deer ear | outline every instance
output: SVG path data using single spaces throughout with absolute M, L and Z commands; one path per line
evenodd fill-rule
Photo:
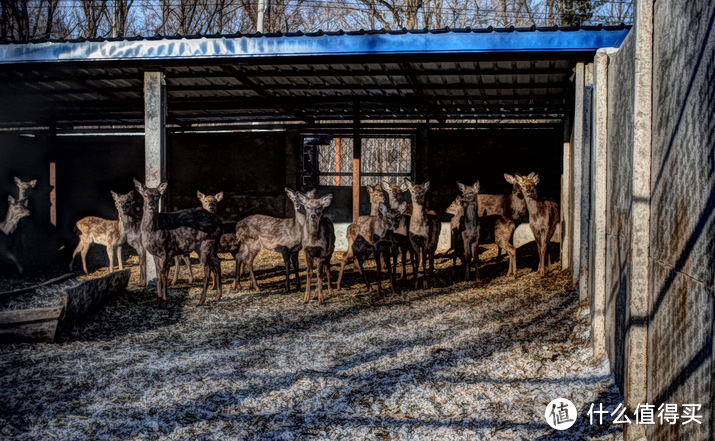
M 161 195 L 163 195 L 166 191 L 168 186 L 168 182 L 165 181 L 165 182 L 160 183 L 158 187 L 157 188 Z
M 413 184 L 410 179 L 406 178 L 404 180 L 404 184 L 408 186 L 406 187 L 411 190 L 413 186 Z
M 121 196 L 113 191 L 110 191 L 114 200 L 117 201 L 120 197 Z
M 429 190 L 430 186 L 430 181 L 427 181 L 422 185 L 425 190 Z
M 295 195 L 299 203 L 304 205 L 309 199 L 308 196 L 300 192 L 295 192 Z
M 14 183 L 19 186 L 21 184 L 21 180 L 17 177 L 14 177 Z
M 478 193 L 480 189 L 480 182 L 478 180 L 473 184 L 474 191 Z
M 461 196 L 457 196 L 457 199 L 456 197 L 455 201 L 457 204 L 461 204 L 462 200 Z
M 139 180 L 133 179 L 136 190 L 142 195 L 144 194 L 144 189 L 143 185 L 138 181 Z
M 518 184 L 523 184 L 523 179 L 524 179 L 519 173 L 515 174 L 515 178 L 516 178 Z
M 404 214 L 407 208 L 407 203 L 403 201 L 398 207 L 398 212 L 399 210 L 400 214 Z
M 36 186 L 37 182 L 36 178 L 35 180 L 30 181 L 31 188 L 32 187 L 34 188 Z
M 508 174 L 504 173 L 504 177 L 507 182 L 511 184 L 515 184 L 514 183 L 515 178 L 512 176 Z
M 23 202 L 23 205 L 27 208 L 29 204 L 29 199 L 27 198 L 25 198 Z
M 314 198 L 316 193 L 316 189 L 312 189 L 306 193 L 306 196 L 310 199 Z
M 378 211 L 384 216 L 386 216 L 388 209 L 387 205 L 383 202 L 379 202 Z
M 130 199 L 133 199 L 134 197 L 133 191 L 131 191 L 125 195 L 124 196 Z
M 321 204 L 323 207 L 324 208 L 328 207 L 331 203 L 333 195 L 331 194 L 327 194 L 320 199 Z
M 538 173 L 534 173 L 534 176 L 532 178 L 534 185 L 537 185 L 539 182 L 540 181 L 540 177 Z
M 295 202 L 296 198 L 295 192 L 289 188 L 285 187 L 284 189 L 288 197 L 294 202 Z
M 224 194 L 223 192 L 219 192 L 219 193 L 215 195 L 215 198 L 217 202 L 220 202 L 223 198 Z
M 408 190 L 409 189 L 404 181 L 401 185 L 400 183 L 400 190 L 403 191 L 403 192 Z
M 460 191 L 463 192 L 464 192 L 465 188 L 465 185 L 458 181 L 457 180 L 457 185 Z
M 197 196 L 200 201 L 203 202 L 203 200 L 205 197 L 205 195 L 199 191 L 197 191 Z
M 391 186 L 387 181 L 383 181 L 381 185 L 383 190 L 389 193 L 391 190 Z
M 372 194 L 374 192 L 374 188 L 372 186 L 368 185 L 367 184 L 366 189 L 369 194 Z
M 8 195 L 8 203 L 11 205 L 15 203 L 15 199 L 10 195 Z

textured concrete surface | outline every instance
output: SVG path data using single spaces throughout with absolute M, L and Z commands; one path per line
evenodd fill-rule
M 580 232 L 579 267 L 573 270 L 578 273 L 578 280 L 580 296 L 581 299 L 588 297 L 588 274 L 589 266 L 590 238 L 591 208 L 591 195 L 590 191 L 591 185 L 591 123 L 593 116 L 592 112 L 593 100 L 593 85 L 592 64 L 587 65 L 587 81 L 591 82 L 585 86 L 584 95 L 584 110 L 583 117 L 584 121 L 583 140 L 583 153 L 581 167 L 581 200 L 580 198 L 581 211 Z
M 562 239 L 561 254 L 561 269 L 569 269 L 571 265 L 572 247 L 571 249 L 572 238 L 571 240 L 573 230 L 571 223 L 573 212 L 573 163 L 572 159 L 573 155 L 573 133 L 570 142 L 563 143 L 563 154 L 562 158 L 563 164 L 563 170 L 561 178 L 562 187 L 560 207 L 560 222 L 564 227 L 561 235 Z
M 572 209 L 568 216 L 570 221 L 569 236 L 571 241 L 570 248 L 572 279 L 574 286 L 578 282 L 581 256 L 581 236 L 582 208 L 581 201 L 583 185 L 583 170 L 582 165 L 584 161 L 584 132 L 585 128 L 584 119 L 585 105 L 584 101 L 585 85 L 585 63 L 577 63 L 575 71 L 574 85 L 575 89 L 575 101 L 573 133 L 572 168 L 572 179 L 570 183 L 572 187 Z
M 715 401 L 713 377 L 713 302 L 715 292 L 715 111 L 715 0 L 688 2 L 672 0 L 659 0 L 654 7 L 653 93 L 650 262 L 651 298 L 649 330 L 649 355 L 648 400 L 650 404 L 671 403 L 702 403 L 703 425 L 680 425 L 677 429 L 658 425 L 648 428 L 648 439 L 652 441 L 689 440 L 711 440 L 715 438 Z

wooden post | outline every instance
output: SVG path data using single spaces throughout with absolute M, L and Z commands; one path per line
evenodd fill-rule
M 336 161 L 335 172 L 338 173 L 341 171 L 340 164 L 341 166 L 341 137 L 340 139 L 339 137 L 335 139 L 336 145 Z M 341 182 L 341 176 L 337 175 L 335 180 L 335 184 L 336 186 L 340 186 Z
M 359 102 L 355 102 L 354 107 L 353 132 L 353 222 L 356 222 L 359 216 L 360 196 L 360 169 L 361 147 L 361 140 L 359 130 L 360 117 L 359 108 Z
M 50 222 L 55 226 L 57 225 L 56 204 L 56 163 L 51 161 L 49 172 L 49 185 L 51 186 L 50 197 Z

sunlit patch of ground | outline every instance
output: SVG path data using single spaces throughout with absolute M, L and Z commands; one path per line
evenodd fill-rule
M 619 427 L 589 425 L 585 413 L 593 402 L 612 410 L 621 399 L 603 360 L 592 360 L 587 308 L 570 288 L 570 275 L 551 264 L 547 279 L 535 275 L 535 250 L 522 250 L 517 278 L 506 278 L 507 260 L 496 263 L 493 245 L 482 254 L 481 282 L 454 282 L 450 258 L 439 252 L 433 290 L 412 290 L 402 286 L 392 295 L 385 275 L 383 298 L 367 295 L 361 277 L 348 266 L 344 290 L 326 299 L 326 305 L 302 304 L 302 293 L 285 293 L 282 260 L 278 254 L 262 253 L 255 263 L 260 292 L 251 291 L 244 273 L 243 290 L 231 291 L 233 262 L 222 262 L 224 295 L 218 303 L 210 289 L 206 306 L 196 308 L 204 273 L 194 264 L 195 284 L 189 287 L 183 267 L 178 286 L 169 289 L 169 309 L 155 309 L 155 288 L 139 288 L 136 256 L 129 259 L 132 277 L 129 289 L 56 344 L 0 346 L 0 439 L 61 439 L 230 440 L 241 439 L 468 439 L 561 440 L 621 439 Z M 581 412 L 577 425 L 559 433 L 546 425 L 543 415 L 547 403 L 557 397 L 570 398 Z M 333 283 L 337 280 L 341 252 L 332 259 Z M 366 265 L 370 281 L 375 281 L 374 262 Z M 107 272 L 103 267 L 88 276 L 94 278 Z

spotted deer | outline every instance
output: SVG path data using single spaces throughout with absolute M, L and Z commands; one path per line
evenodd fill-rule
M 453 216 L 450 221 L 451 235 L 451 247 L 453 251 L 452 259 L 453 263 L 453 268 L 456 267 L 456 261 L 458 257 L 463 264 L 464 257 L 463 254 L 464 246 L 463 248 L 462 238 L 460 230 L 460 223 L 464 213 L 464 207 L 462 204 L 462 200 L 461 196 L 458 196 L 450 205 L 445 212 Z
M 141 218 L 137 216 L 135 209 L 134 190 L 122 195 L 112 191 L 111 193 L 119 215 L 119 221 L 124 232 L 127 243 L 137 252 L 139 259 L 139 270 L 140 286 L 147 286 L 146 267 L 146 254 L 142 243 Z
M 311 299 L 311 279 L 314 266 L 316 270 L 317 280 L 316 288 L 318 304 L 322 305 L 324 301 L 322 289 L 323 276 L 327 276 L 328 294 L 333 295 L 330 272 L 330 262 L 334 251 L 335 237 L 333 223 L 323 215 L 324 210 L 329 206 L 332 200 L 332 194 L 325 195 L 318 199 L 313 199 L 307 195 L 300 192 L 296 192 L 297 201 L 305 212 L 305 220 L 303 226 L 302 244 L 307 267 L 306 278 L 306 290 L 304 296 L 304 303 L 308 303 Z
M 536 186 L 540 181 L 540 176 L 536 173 L 532 172 L 526 177 L 517 174 L 515 178 L 524 196 L 529 216 L 529 224 L 535 239 L 540 260 L 538 270 L 541 277 L 546 276 L 545 259 L 548 244 L 556 228 L 559 217 L 558 206 L 556 202 L 547 198 L 539 198 L 537 193 Z
M 284 261 L 286 272 L 285 288 L 286 292 L 290 292 L 290 269 L 292 264 L 294 270 L 297 290 L 301 291 L 299 276 L 298 253 L 302 248 L 305 217 L 305 211 L 297 201 L 295 191 L 285 187 L 286 194 L 294 204 L 295 216 L 291 218 L 279 218 L 263 215 L 254 215 L 246 217 L 237 223 L 235 233 L 237 238 L 241 243 L 237 258 L 237 270 L 241 270 L 244 261 L 248 268 L 252 287 L 255 291 L 259 291 L 253 270 L 253 261 L 261 250 L 281 253 Z M 238 274 L 234 283 L 234 288 L 240 288 L 240 274 Z M 310 199 L 314 196 L 316 190 L 312 190 L 305 195 Z
M 464 215 L 462 216 L 459 229 L 461 234 L 464 250 L 463 254 L 464 258 L 463 262 L 464 266 L 464 281 L 470 281 L 470 267 L 473 261 L 476 274 L 476 281 L 480 281 L 479 272 L 479 243 L 481 230 L 480 219 L 478 215 L 479 211 L 478 202 L 478 193 L 481 185 L 478 180 L 471 186 L 464 185 L 457 180 L 457 185 L 462 193 L 461 202 L 464 208 Z
M 29 198 L 32 193 L 32 191 L 35 187 L 37 183 L 37 179 L 26 182 L 21 181 L 18 177 L 14 177 L 14 184 L 18 187 L 19 191 L 18 197 L 17 201 L 22 202 Z
M 167 213 L 158 213 L 160 199 L 166 191 L 169 183 L 163 182 L 156 188 L 145 187 L 135 179 L 135 187 L 144 199 L 144 206 L 141 226 L 143 247 L 154 257 L 157 273 L 157 306 L 162 307 L 168 306 L 167 287 L 170 264 L 175 257 L 194 252 L 198 254 L 206 276 L 198 306 L 205 303 L 209 280 L 209 275 L 213 275 L 217 284 L 217 300 L 221 299 L 222 294 L 220 265 L 216 253 L 222 232 L 222 224 L 216 215 L 205 210 L 196 208 Z
M 10 250 L 10 235 L 15 232 L 18 226 L 20 219 L 31 215 L 30 211 L 27 207 L 28 201 L 26 197 L 24 200 L 16 200 L 9 194 L 8 199 L 9 206 L 4 220 L 0 224 L 0 254 L 15 264 L 19 273 L 23 274 L 23 269 L 13 254 Z
M 92 244 L 96 243 L 105 246 L 109 262 L 110 272 L 114 272 L 114 259 L 116 254 L 117 257 L 119 269 L 123 269 L 122 254 L 122 246 L 126 239 L 123 226 L 119 220 L 109 220 L 93 216 L 89 216 L 82 219 L 75 224 L 74 230 L 80 240 L 77 246 L 73 252 L 69 267 L 71 272 L 73 270 L 75 257 L 81 252 L 81 259 L 84 273 L 88 274 L 86 262 L 86 256 L 88 251 Z
M 393 252 L 394 256 L 393 263 L 393 274 L 396 274 L 397 266 L 397 253 L 401 253 L 402 267 L 402 274 L 400 279 L 403 283 L 407 278 L 407 254 L 409 253 L 414 268 L 414 251 L 409 236 L 409 226 L 413 208 L 412 204 L 407 204 L 404 214 L 400 222 L 400 226 L 393 232 L 394 241 L 396 246 Z M 387 192 L 391 209 L 397 209 L 403 201 L 404 192 L 408 191 L 408 187 L 405 183 L 392 185 L 387 180 L 383 180 L 383 189 Z
M 394 246 L 394 232 L 399 226 L 407 204 L 403 201 L 396 210 L 383 203 L 379 204 L 380 214 L 376 216 L 361 216 L 355 224 L 355 230 L 356 236 L 342 259 L 338 281 L 338 290 L 342 289 L 342 278 L 346 263 L 350 260 L 357 263 L 356 267 L 364 279 L 368 292 L 372 291 L 371 285 L 363 269 L 363 263 L 371 254 L 375 255 L 378 278 L 377 283 L 377 294 L 381 295 L 382 268 L 380 264 L 382 259 L 388 263 L 386 267 L 390 281 L 392 293 L 395 294 L 395 277 L 390 264 L 390 255 Z
M 412 183 L 409 179 L 404 178 L 412 197 L 413 209 L 409 227 L 409 236 L 415 255 L 413 262 L 413 271 L 415 275 L 415 289 L 418 289 L 420 277 L 419 278 L 418 268 L 421 261 L 423 273 L 422 279 L 423 285 L 423 289 L 427 289 L 433 277 L 434 267 L 434 254 L 436 250 L 441 230 L 441 224 L 436 214 L 432 210 L 428 211 L 425 206 L 426 193 L 430 187 L 430 181 L 426 181 L 421 185 Z M 427 264 L 429 260 L 429 276 L 427 270 Z

